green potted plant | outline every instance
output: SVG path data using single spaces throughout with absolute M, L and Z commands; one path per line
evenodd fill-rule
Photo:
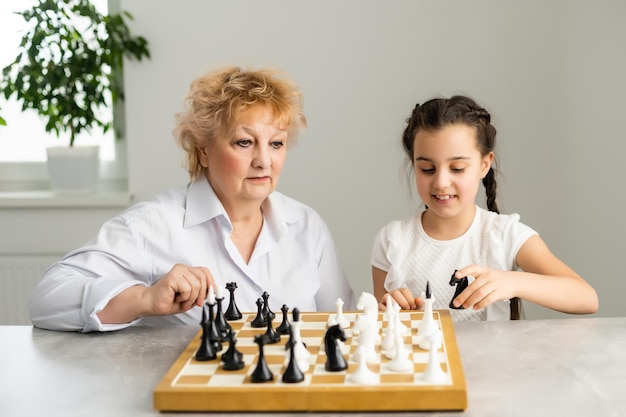
M 92 191 L 94 186 L 83 182 L 88 178 L 96 180 L 98 171 L 98 149 L 87 151 L 93 159 L 94 153 L 96 165 L 90 167 L 90 173 L 82 175 L 67 164 L 79 160 L 75 153 L 85 153 L 81 146 L 75 146 L 75 138 L 82 132 L 99 127 L 104 133 L 113 127 L 112 121 L 99 113 L 104 108 L 110 108 L 123 97 L 121 76 L 124 57 L 139 60 L 150 57 L 146 38 L 131 35 L 125 19 L 133 19 L 128 12 L 105 15 L 101 14 L 89 0 L 39 0 L 31 8 L 16 13 L 22 16 L 29 26 L 23 36 L 15 60 L 2 69 L 2 77 L 0 81 L 0 92 L 7 100 L 13 95 L 22 105 L 23 110 L 32 109 L 45 119 L 45 130 L 58 136 L 62 133 L 69 133 L 69 146 L 56 147 L 48 149 L 48 168 L 53 189 L 72 191 L 72 185 L 60 185 L 54 177 L 56 171 L 51 161 L 58 152 L 71 152 L 70 156 L 62 156 L 61 166 L 79 191 Z M 9 119 L 0 117 L 0 122 L 10 123 Z

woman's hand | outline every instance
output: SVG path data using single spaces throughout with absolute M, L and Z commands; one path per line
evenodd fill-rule
M 144 298 L 148 307 L 149 315 L 164 315 L 175 314 L 187 311 L 196 306 L 202 306 L 208 295 L 210 286 L 215 289 L 215 285 L 212 275 L 208 269 L 204 267 L 192 267 L 181 264 L 176 264 L 168 273 L 151 287 L 147 288 L 144 294 Z
M 204 267 L 192 267 L 177 263 L 167 274 L 150 287 L 136 285 L 128 288 L 109 301 L 103 310 L 97 314 L 102 323 L 128 323 L 138 318 L 148 316 L 160 316 L 181 313 L 189 310 L 195 306 L 202 306 L 208 295 L 210 286 L 216 288 L 213 278 L 209 270 Z

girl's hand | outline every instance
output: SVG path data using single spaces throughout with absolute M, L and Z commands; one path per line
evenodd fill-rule
M 455 278 L 462 278 L 468 276 L 474 277 L 474 281 L 469 284 L 467 288 L 456 297 L 453 303 L 456 307 L 462 306 L 467 309 L 482 309 L 495 302 L 501 300 L 508 300 L 515 297 L 514 279 L 511 279 L 511 272 L 493 269 L 487 267 L 475 265 L 471 265 L 458 270 L 455 274 Z
M 385 311 L 387 307 L 387 301 L 389 297 L 392 297 L 402 310 L 414 310 L 421 309 L 423 305 L 423 300 L 419 297 L 414 297 L 411 292 L 408 288 L 401 288 L 385 294 L 382 298 L 382 300 L 379 304 L 379 310 Z

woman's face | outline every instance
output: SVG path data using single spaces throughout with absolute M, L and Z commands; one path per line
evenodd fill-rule
M 269 107 L 262 105 L 255 105 L 239 114 L 230 131 L 219 134 L 211 145 L 200 149 L 200 159 L 210 183 L 226 209 L 234 209 L 243 204 L 256 203 L 260 205 L 275 189 L 286 158 L 288 132 L 285 123 L 279 120 Z

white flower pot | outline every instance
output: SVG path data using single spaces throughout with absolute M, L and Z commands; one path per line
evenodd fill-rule
M 47 148 L 47 164 L 52 190 L 59 194 L 71 194 L 90 193 L 96 190 L 99 174 L 99 146 L 96 145 L 92 146 L 74 146 L 70 147 L 66 146 L 51 147 Z

